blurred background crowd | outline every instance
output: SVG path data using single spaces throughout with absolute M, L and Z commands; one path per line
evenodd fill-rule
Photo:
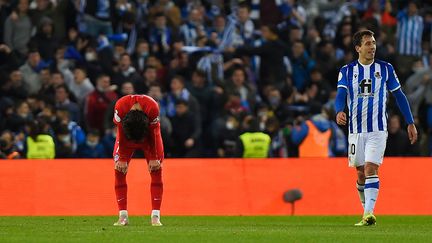
M 339 67 L 358 58 L 352 44 L 352 35 L 358 30 L 367 28 L 375 32 L 377 43 L 376 57 L 393 64 L 410 103 L 420 135 L 420 142 L 410 146 L 405 129 L 406 125 L 394 102 L 389 103 L 389 134 L 386 156 L 432 156 L 432 71 L 431 67 L 432 5 L 429 1 L 374 0 L 341 1 L 335 0 L 176 0 L 0 0 L 0 158 L 102 158 L 111 157 L 116 132 L 112 120 L 114 103 L 122 96 L 132 94 L 148 94 L 160 104 L 161 128 L 167 157 L 274 157 L 345 156 L 347 152 L 346 127 L 338 127 L 334 121 L 334 102 Z M 318 136 L 322 141 L 312 140 Z

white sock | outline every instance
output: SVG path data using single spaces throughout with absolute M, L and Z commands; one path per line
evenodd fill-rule
M 360 184 L 357 182 L 356 181 L 356 185 L 358 192 L 359 196 L 363 209 L 365 206 L 365 195 L 364 190 L 365 186 L 364 184 Z
M 364 215 L 368 214 L 373 213 L 379 190 L 379 179 L 378 175 L 374 175 L 372 176 L 367 176 L 366 179 L 364 188 L 365 200 Z
M 151 217 L 156 216 L 160 218 L 160 210 L 152 210 L 151 215 Z
M 119 213 L 119 217 L 128 217 L 128 213 L 127 210 L 120 210 Z

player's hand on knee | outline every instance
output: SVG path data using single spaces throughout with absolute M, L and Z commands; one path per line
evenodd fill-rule
M 344 112 L 341 112 L 337 113 L 336 117 L 336 121 L 338 125 L 346 125 L 347 120 L 346 115 L 346 113 Z
M 149 160 L 148 167 L 150 173 L 154 171 L 156 171 L 160 169 L 161 167 L 161 165 L 160 160 Z
M 122 173 L 126 174 L 128 169 L 128 165 L 127 162 L 117 161 L 115 164 L 115 170 L 116 170 Z

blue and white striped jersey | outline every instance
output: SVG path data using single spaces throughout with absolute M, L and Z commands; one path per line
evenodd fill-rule
M 422 39 L 422 35 L 424 26 L 423 19 L 420 15 L 408 16 L 407 11 L 402 11 L 398 14 L 397 19 L 398 19 L 397 30 L 396 37 L 397 35 L 397 50 L 399 54 L 406 55 L 420 56 L 422 53 L 422 45 L 421 47 Z
M 344 66 L 340 69 L 337 87 L 341 87 L 348 90 L 347 101 L 349 112 L 349 133 L 362 133 L 387 130 L 387 116 L 386 112 L 387 90 L 393 92 L 401 87 L 393 66 L 389 63 L 379 60 L 375 60 L 371 65 L 363 65 L 356 61 Z

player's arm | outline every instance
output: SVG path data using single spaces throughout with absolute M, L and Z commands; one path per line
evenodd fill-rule
M 114 110 L 114 114 L 113 121 L 116 126 L 117 132 L 118 140 L 120 144 L 118 145 L 121 145 L 123 140 L 125 140 L 123 132 L 121 129 L 121 123 L 122 119 L 124 116 L 126 111 L 125 106 L 125 99 L 121 99 L 116 102 Z M 127 173 L 128 168 L 127 161 L 121 157 L 121 151 L 117 151 L 119 155 L 120 155 L 118 159 L 114 158 L 115 160 L 115 170 L 116 170 L 125 174 Z M 121 147 L 119 146 L 119 150 L 120 150 Z
M 345 66 L 341 68 L 341 69 L 338 76 L 337 93 L 335 100 L 336 121 L 338 125 L 346 125 L 347 120 L 346 113 L 344 112 L 346 101 L 348 85 L 346 75 L 346 66 Z
M 149 132 L 150 139 L 149 143 L 152 149 L 148 155 L 149 159 L 149 172 L 154 171 L 159 169 L 161 165 L 160 163 L 163 158 L 163 145 L 161 133 L 160 128 L 160 120 L 159 116 L 160 114 L 159 107 L 156 101 L 150 98 L 151 99 L 148 104 L 150 107 L 148 116 L 150 121 Z
M 407 99 L 401 88 L 400 88 L 391 93 L 396 97 L 396 102 L 405 120 L 408 125 L 407 130 L 408 134 L 411 144 L 415 143 L 417 139 L 417 131 L 414 122 L 413 116 Z
M 396 100 L 396 102 L 405 120 L 408 125 L 407 130 L 409 139 L 410 139 L 411 144 L 414 144 L 417 140 L 417 131 L 415 126 L 413 117 L 407 98 L 403 92 L 395 71 L 392 65 L 389 65 L 388 70 L 389 68 L 389 77 L 387 81 L 387 86 L 394 96 Z

